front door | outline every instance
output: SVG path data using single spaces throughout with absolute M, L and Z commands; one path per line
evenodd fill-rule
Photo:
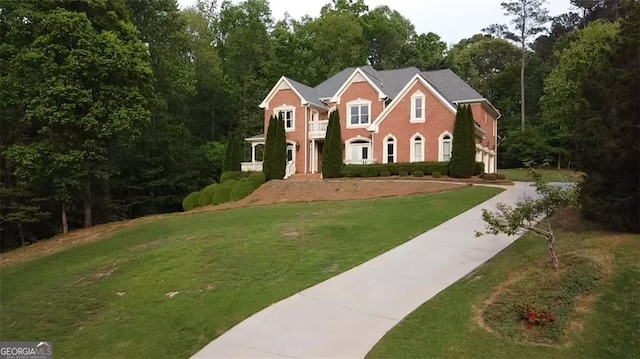
M 322 162 L 323 146 L 323 142 L 318 142 L 316 143 L 317 149 L 317 165 L 318 173 L 322 173 Z

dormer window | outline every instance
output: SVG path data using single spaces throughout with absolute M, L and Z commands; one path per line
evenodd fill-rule
M 418 91 L 412 95 L 411 100 L 411 115 L 410 122 L 414 123 L 418 123 L 425 122 L 426 115 L 425 112 L 425 96 L 422 92 Z

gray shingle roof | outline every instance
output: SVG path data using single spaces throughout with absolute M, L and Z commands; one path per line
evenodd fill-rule
M 427 71 L 421 73 L 424 78 L 448 101 L 452 103 L 460 101 L 483 99 L 483 96 L 481 95 L 464 81 L 449 69 L 442 69 L 444 70 Z
M 321 107 L 326 108 L 326 105 L 320 100 L 320 96 L 318 96 L 317 90 L 306 85 L 286 77 L 285 77 L 288 82 L 298 91 L 305 101 L 316 105 Z
M 484 97 L 449 69 L 422 72 L 414 67 L 399 69 L 378 71 L 370 66 L 359 67 L 369 79 L 385 93 L 391 99 L 395 98 L 399 93 L 415 75 L 419 74 L 429 83 L 449 102 L 453 104 L 460 101 L 478 100 Z M 321 107 L 327 107 L 320 99 L 326 99 L 332 97 L 355 71 L 355 66 L 343 70 L 323 82 L 314 88 L 288 78 L 289 83 L 298 91 L 305 101 Z

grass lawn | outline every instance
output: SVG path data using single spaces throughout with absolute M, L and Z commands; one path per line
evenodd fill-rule
M 581 181 L 581 172 L 570 170 L 544 169 L 535 169 L 541 174 L 544 181 L 547 182 L 577 182 Z M 498 172 L 505 175 L 507 180 L 529 182 L 533 181 L 529 175 L 529 170 L 526 168 L 517 168 L 513 169 L 499 169 Z
M 400 244 L 497 194 L 501 189 L 471 187 L 453 191 L 412 197 L 344 202 L 325 202 L 240 209 L 187 216 L 173 216 L 119 231 L 106 239 L 22 264 L 2 269 L 0 291 L 1 298 L 0 337 L 2 341 L 32 340 L 53 341 L 56 358 L 171 358 L 188 357 L 241 320 L 275 302 L 357 265 Z M 166 294 L 178 291 L 172 298 Z
M 556 227 L 559 254 L 570 258 L 573 254 L 589 255 L 605 264 L 608 277 L 598 288 L 594 296 L 582 297 L 576 305 L 576 315 L 566 328 L 562 345 L 538 345 L 521 343 L 482 328 L 479 323 L 479 310 L 501 284 L 522 274 L 537 270 L 541 273 L 539 277 L 554 273 L 539 270 L 543 266 L 549 266 L 544 240 L 529 235 L 525 236 L 471 275 L 450 287 L 419 308 L 388 333 L 369 354 L 368 358 L 539 358 L 585 358 L 604 359 L 639 358 L 640 350 L 640 236 L 602 232 L 589 228 L 585 229 L 585 224 L 575 220 L 573 224 L 561 223 Z M 541 288 L 531 288 L 533 294 Z

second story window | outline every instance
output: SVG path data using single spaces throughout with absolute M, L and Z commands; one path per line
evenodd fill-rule
M 293 108 L 283 108 L 279 109 L 276 109 L 276 116 L 278 116 L 282 115 L 282 117 L 284 121 L 285 126 L 285 130 L 288 132 L 293 132 L 295 129 L 295 109 Z
M 347 105 L 348 109 L 349 117 L 348 127 L 365 127 L 370 124 L 371 107 L 369 102 L 352 102 Z
M 411 117 L 410 122 L 425 122 L 425 96 L 422 92 L 418 91 L 411 98 Z

